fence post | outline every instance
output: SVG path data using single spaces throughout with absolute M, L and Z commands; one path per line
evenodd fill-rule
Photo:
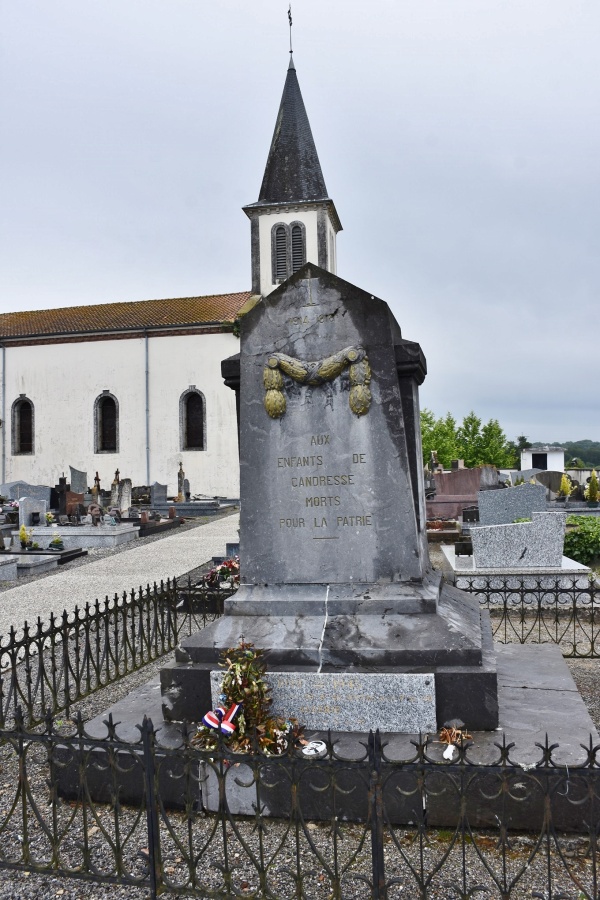
M 150 887 L 150 894 L 151 900 L 156 900 L 158 893 L 158 886 L 161 879 L 160 852 L 160 839 L 158 818 L 157 799 L 155 787 L 155 751 L 154 730 L 152 720 L 144 716 L 142 726 L 138 726 L 141 731 L 144 765 L 148 842 Z
M 383 805 L 381 775 L 382 748 L 379 729 L 374 733 L 370 730 L 368 744 L 368 753 L 370 772 L 370 785 L 369 794 L 371 829 L 372 859 L 373 900 L 386 900 L 387 894 L 385 879 L 385 872 L 383 838 Z
M 70 685 L 69 668 L 70 664 L 69 655 L 69 644 L 68 646 L 69 635 L 68 614 L 66 610 L 62 613 L 62 642 L 63 664 L 63 682 L 64 704 L 64 709 L 67 717 L 70 717 Z

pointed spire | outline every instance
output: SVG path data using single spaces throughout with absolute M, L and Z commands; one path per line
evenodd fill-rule
M 261 188 L 258 204 L 287 203 L 327 199 L 328 195 L 311 130 L 300 90 L 292 53 L 290 60 L 278 115 Z

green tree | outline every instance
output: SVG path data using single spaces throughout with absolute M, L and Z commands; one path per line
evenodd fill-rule
M 508 441 L 498 421 L 492 418 L 483 426 L 480 418 L 472 410 L 463 420 L 459 427 L 450 412 L 445 417 L 437 419 L 431 410 L 424 409 L 421 414 L 421 427 L 424 463 L 429 463 L 431 450 L 437 451 L 439 463 L 449 469 L 452 459 L 462 458 L 468 468 L 480 465 L 494 465 L 500 468 L 514 468 L 516 461 L 516 444 Z M 524 435 L 516 439 L 520 442 Z
M 459 449 L 458 456 L 463 459 L 466 467 L 471 468 L 481 464 L 483 460 L 484 452 L 482 441 L 481 419 L 472 411 L 464 418 L 462 423 L 457 430 L 457 440 Z
M 436 451 L 440 464 L 446 468 L 450 467 L 451 460 L 457 457 L 456 422 L 449 412 L 444 418 L 437 419 L 431 410 L 423 409 L 421 413 L 421 429 L 424 463 L 429 463 L 431 451 Z

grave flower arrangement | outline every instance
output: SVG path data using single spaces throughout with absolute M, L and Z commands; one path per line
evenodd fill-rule
M 271 714 L 272 697 L 265 677 L 266 667 L 263 651 L 242 638 L 237 647 L 224 650 L 219 664 L 224 670 L 220 706 L 214 711 L 209 711 L 203 718 L 203 724 L 199 726 L 195 742 L 207 749 L 216 749 L 221 741 L 233 751 L 239 753 L 249 753 L 255 748 L 268 755 L 281 755 L 301 740 L 302 728 L 294 718 L 289 721 Z
M 54 515 L 50 512 L 46 512 L 45 515 L 45 521 L 47 526 L 49 526 L 53 523 L 54 519 Z
M 225 560 L 220 564 L 210 569 L 203 579 L 206 585 L 210 587 L 217 587 L 224 582 L 228 582 L 233 587 L 239 587 L 240 571 L 239 557 L 238 556 Z

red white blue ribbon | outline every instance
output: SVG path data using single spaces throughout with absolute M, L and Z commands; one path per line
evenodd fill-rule
M 233 734 L 236 728 L 234 720 L 241 708 L 241 704 L 233 703 L 228 710 L 221 706 L 217 707 L 214 711 L 207 712 L 203 717 L 202 721 L 208 727 L 216 730 L 220 729 L 222 733 L 229 735 Z

